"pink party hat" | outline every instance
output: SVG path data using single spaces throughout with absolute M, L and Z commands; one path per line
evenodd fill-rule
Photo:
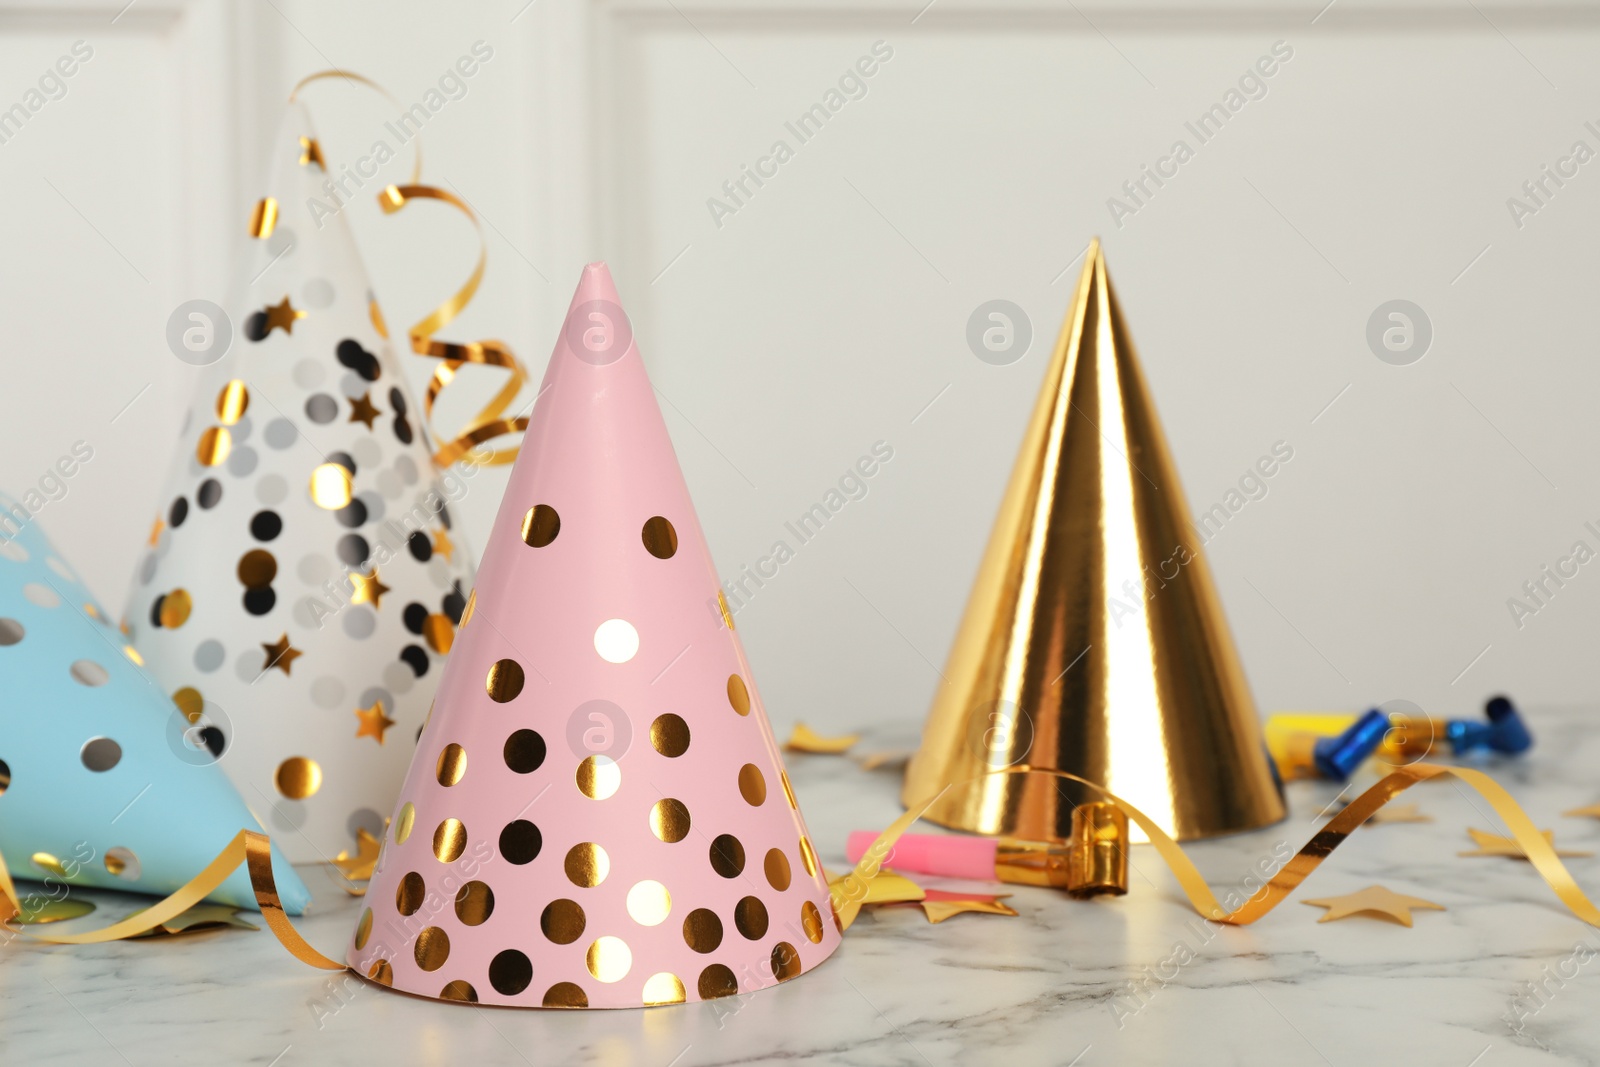
M 400 990 L 428 997 L 522 1006 L 637 1007 L 716 998 L 769 987 L 821 964 L 840 942 L 827 887 L 755 686 L 647 374 L 605 264 L 586 266 L 552 357 L 457 637 L 391 823 L 347 961 L 357 972 Z

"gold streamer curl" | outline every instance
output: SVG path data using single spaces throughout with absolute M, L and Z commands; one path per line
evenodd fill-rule
M 526 416 L 506 417 L 506 413 L 527 380 L 526 369 L 503 341 L 487 340 L 461 343 L 438 340 L 433 336 L 461 313 L 475 296 L 486 268 L 487 248 L 482 226 L 472 208 L 454 194 L 432 186 L 413 184 L 386 187 L 379 195 L 379 205 L 386 214 L 393 214 L 415 199 L 434 199 L 456 208 L 470 220 L 479 238 L 479 258 L 467 281 L 450 297 L 407 331 L 414 353 L 442 360 L 431 377 L 423 403 L 425 424 L 437 440 L 432 421 L 436 399 L 453 381 L 461 365 L 471 363 L 504 368 L 510 375 L 497 394 L 450 439 L 440 446 L 433 457 L 438 466 L 448 466 L 479 445 L 504 435 L 525 431 L 529 423 Z M 504 465 L 515 461 L 518 447 L 494 449 L 475 461 L 482 465 Z
M 337 79 L 347 83 L 363 85 L 375 91 L 391 103 L 398 110 L 403 111 L 404 107 L 399 100 L 378 83 L 358 73 L 335 68 L 331 68 L 307 75 L 294 86 L 288 98 L 288 102 L 294 102 L 301 90 L 308 85 L 322 80 Z M 412 138 L 414 146 L 414 156 L 410 180 L 413 184 L 419 180 L 422 166 L 422 151 L 419 133 Z
M 264 834 L 242 829 L 208 866 L 178 890 L 144 911 L 99 930 L 73 934 L 56 934 L 31 930 L 21 935 L 29 940 L 58 944 L 94 944 L 118 940 L 144 933 L 182 914 L 216 890 L 243 863 L 247 868 L 255 897 L 269 928 L 292 955 L 315 968 L 344 971 L 346 965 L 324 956 L 303 939 L 284 912 L 272 872 L 270 842 Z M 0 856 L 0 922 L 6 922 L 20 914 L 20 904 L 4 859 Z
M 1286 899 L 1354 830 L 1395 797 L 1419 782 L 1447 776 L 1456 778 L 1476 791 L 1492 806 L 1536 871 L 1577 918 L 1600 928 L 1600 909 L 1584 894 L 1536 825 L 1506 790 L 1486 774 L 1472 769 L 1419 763 L 1395 769 L 1338 813 L 1250 899 L 1230 913 L 1211 891 L 1203 876 L 1177 843 L 1143 812 L 1094 782 L 1060 770 L 1023 765 L 984 774 L 1042 774 L 1080 783 L 1116 805 L 1148 835 L 1151 843 L 1177 879 L 1190 904 L 1204 918 L 1223 924 L 1246 925 L 1261 919 Z M 843 930 L 857 917 L 866 886 L 898 839 L 948 787 L 908 811 L 877 838 L 853 871 L 830 884 L 834 912 Z
M 408 184 L 387 186 L 377 197 L 384 214 L 394 214 L 413 199 L 431 199 L 445 202 L 465 214 L 477 231 L 480 247 L 478 262 L 465 284 L 408 331 L 413 352 L 443 361 L 431 377 L 424 401 L 424 424 L 434 442 L 443 438 L 433 427 L 433 408 L 440 394 L 453 382 L 462 364 L 474 363 L 506 369 L 510 375 L 499 391 L 458 432 L 434 451 L 434 463 L 445 468 L 482 444 L 502 436 L 527 430 L 527 417 L 505 415 L 528 378 L 525 368 L 504 342 L 494 340 L 460 343 L 433 340 L 433 335 L 460 314 L 475 296 L 486 268 L 487 248 L 481 225 L 474 211 L 457 196 L 436 187 L 419 184 L 422 166 L 420 135 L 414 138 L 414 159 Z M 337 68 L 311 73 L 295 85 L 288 99 L 293 102 L 304 87 L 318 81 L 335 79 L 372 88 L 398 109 L 404 109 L 400 101 L 375 81 L 357 73 Z M 505 465 L 514 461 L 519 450 L 516 446 L 488 451 L 474 460 L 481 465 Z M 380 333 L 384 332 L 375 304 L 372 312 Z

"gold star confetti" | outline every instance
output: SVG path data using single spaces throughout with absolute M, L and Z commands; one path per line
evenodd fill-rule
M 346 398 L 352 407 L 348 422 L 363 422 L 368 430 L 372 430 L 374 420 L 380 416 L 381 412 L 370 402 L 370 391 L 357 398 Z
M 239 917 L 241 909 L 226 905 L 202 903 L 195 905 L 171 919 L 133 937 L 138 938 L 150 938 L 229 927 L 252 930 L 259 930 L 257 926 Z
M 1375 813 L 1367 820 L 1366 825 L 1372 825 L 1392 823 L 1412 823 L 1433 822 L 1433 818 L 1420 812 L 1419 805 L 1415 804 L 1396 805 L 1390 804 Z
M 350 604 L 371 603 L 375 610 L 381 606 L 381 595 L 391 590 L 379 580 L 378 570 L 375 566 L 368 576 L 353 571 L 348 575 L 355 589 Z
M 1527 856 L 1513 838 L 1496 835 L 1469 827 L 1468 831 L 1478 848 L 1473 851 L 1464 851 L 1457 854 L 1470 857 L 1487 856 L 1500 856 L 1526 860 Z M 1546 841 L 1554 849 L 1557 856 L 1570 857 L 1582 857 L 1593 856 L 1592 852 L 1571 850 L 1556 848 L 1553 839 L 1554 831 L 1546 829 L 1541 832 Z
M 291 675 L 291 667 L 293 660 L 303 654 L 292 647 L 290 640 L 285 632 L 275 643 L 260 643 L 266 654 L 265 662 L 262 669 L 263 673 L 275 667 L 281 669 L 286 676 Z
M 453 561 L 454 544 L 449 539 L 445 530 L 441 528 L 434 531 L 432 549 L 434 553 L 441 556 L 447 561 Z
M 154 522 L 148 540 L 148 547 L 154 547 L 157 545 L 160 535 L 166 527 L 164 520 L 158 516 Z
M 314 164 L 321 170 L 326 171 L 326 164 L 317 139 L 300 136 L 299 141 L 302 151 L 299 161 L 300 165 L 304 166 Z
M 931 889 L 926 891 L 926 897 L 919 904 L 930 923 L 939 923 L 954 916 L 967 913 L 986 914 L 1015 917 L 1019 913 L 1003 902 L 1003 898 L 1010 895 L 960 894 Z
M 842 754 L 860 740 L 859 733 L 833 737 L 825 737 L 817 734 L 802 722 L 797 722 L 784 746 L 789 751 L 816 754 Z
M 1446 910 L 1442 905 L 1419 898 L 1396 893 L 1382 886 L 1374 885 L 1357 892 L 1336 897 L 1302 901 L 1304 904 L 1328 909 L 1318 922 L 1327 922 L 1359 914 L 1379 916 L 1407 927 L 1413 926 L 1411 911 L 1415 909 Z
M 354 881 L 366 881 L 371 879 L 381 848 L 381 842 L 364 828 L 357 828 L 357 851 L 353 857 L 346 851 L 340 851 L 332 861 L 332 865 L 341 871 L 347 879 Z
M 380 745 L 384 743 L 386 730 L 396 724 L 394 720 L 387 717 L 384 713 L 382 701 L 377 699 L 371 707 L 355 709 L 353 713 L 360 721 L 355 736 L 356 738 L 369 737 L 375 738 Z
M 306 316 L 306 311 L 294 309 L 287 294 L 279 305 L 268 305 L 265 310 L 267 324 L 263 336 L 268 335 L 275 328 L 282 328 L 286 334 L 292 334 L 293 325 L 296 320 Z
M 1600 804 L 1593 804 L 1587 806 L 1571 809 L 1561 813 L 1566 817 L 1587 817 L 1600 818 Z

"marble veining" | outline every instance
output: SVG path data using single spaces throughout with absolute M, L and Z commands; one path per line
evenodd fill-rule
M 1418 1063 L 1481 1067 L 1600 1063 L 1600 933 L 1570 915 L 1526 863 L 1462 857 L 1469 826 L 1494 829 L 1486 804 L 1461 786 L 1428 782 L 1407 794 L 1435 822 L 1364 827 L 1280 909 L 1250 928 L 1216 927 L 1196 918 L 1152 849 L 1136 847 L 1130 895 L 1081 903 L 1047 890 L 1007 886 L 1020 917 L 961 916 L 934 927 L 913 908 L 868 912 L 847 934 L 842 949 L 815 971 L 778 988 L 713 1003 L 639 1011 L 562 1012 L 480 1008 L 417 999 L 298 964 L 266 932 L 224 931 L 168 940 L 76 947 L 9 943 L 0 962 L 0 1052 L 7 1062 L 38 1067 L 101 1064 L 585 1064 L 666 1067 L 811 1062 L 877 1067 L 958 1064 L 1321 1064 Z M 1600 850 L 1600 821 L 1560 817 L 1565 809 L 1600 801 L 1600 738 L 1591 737 L 1594 709 L 1535 709 L 1529 718 L 1539 742 L 1528 758 L 1485 765 L 1563 845 Z M 790 773 L 825 863 L 838 871 L 849 830 L 881 827 L 899 813 L 897 770 L 864 771 L 846 758 L 791 755 Z M 1190 853 L 1222 896 L 1263 860 L 1303 844 L 1340 791 L 1336 785 L 1292 785 L 1288 821 L 1256 833 L 1191 846 Z M 1412 930 L 1361 917 L 1325 924 L 1300 899 L 1353 892 L 1374 883 L 1444 904 L 1447 912 L 1418 912 Z M 360 907 L 316 867 L 302 868 L 317 904 L 299 927 L 322 950 L 339 955 Z M 79 925 L 100 925 L 146 903 L 142 897 L 92 892 L 101 909 Z M 1600 898 L 1600 857 L 1566 861 L 1581 883 Z M 860 750 L 909 746 L 905 729 L 870 733 Z

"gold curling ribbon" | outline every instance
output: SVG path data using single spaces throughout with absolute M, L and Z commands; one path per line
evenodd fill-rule
M 466 283 L 408 331 L 414 353 L 443 360 L 433 373 L 424 400 L 424 421 L 430 437 L 436 441 L 441 438 L 432 425 L 433 408 L 439 395 L 454 381 L 458 369 L 467 362 L 504 368 L 510 376 L 494 397 L 433 455 L 434 463 L 445 468 L 484 442 L 527 430 L 527 417 L 504 417 L 527 379 L 526 370 L 504 342 L 494 340 L 460 343 L 433 340 L 433 335 L 460 314 L 475 296 L 486 268 L 487 246 L 480 223 L 474 211 L 457 196 L 436 187 L 418 184 L 422 166 L 420 135 L 416 137 L 411 177 L 406 185 L 386 187 L 377 198 L 384 213 L 393 215 L 413 199 L 433 199 L 447 203 L 464 213 L 476 229 L 481 249 L 477 264 Z M 289 97 L 291 103 L 305 86 L 318 81 L 336 79 L 369 87 L 403 110 L 400 101 L 375 81 L 348 70 L 329 69 L 310 74 L 297 83 Z M 495 449 L 474 461 L 481 465 L 504 465 L 514 462 L 519 448 Z M 374 325 L 386 335 L 374 305 Z
M 148 931 L 188 910 L 217 889 L 240 865 L 245 863 L 262 916 L 284 947 L 300 961 L 321 969 L 343 970 L 346 966 L 321 954 L 301 937 L 283 911 L 271 866 L 270 841 L 264 834 L 242 829 L 206 868 L 178 890 L 146 910 L 102 929 L 77 934 L 23 933 L 30 940 L 60 944 L 92 944 L 120 940 Z M 20 914 L 20 906 L 13 883 L 0 856 L 0 923 Z
M 398 110 L 403 111 L 404 107 L 399 100 L 378 83 L 355 72 L 332 68 L 310 74 L 301 79 L 293 88 L 288 98 L 289 102 L 294 102 L 301 90 L 310 84 L 324 80 L 337 79 L 347 83 L 363 85 L 377 92 L 392 104 Z M 414 158 L 410 181 L 414 183 L 419 179 L 422 165 L 422 153 L 419 132 L 412 139 L 414 146 Z
M 510 377 L 489 402 L 433 454 L 435 463 L 444 468 L 483 442 L 505 435 L 527 430 L 527 416 L 504 417 L 528 378 L 525 368 L 504 342 L 489 340 L 460 343 L 437 340 L 433 336 L 466 308 L 477 292 L 486 268 L 487 248 L 482 227 L 474 211 L 457 196 L 439 188 L 415 183 L 402 186 L 387 186 L 378 197 L 383 212 L 393 215 L 414 199 L 433 199 L 457 208 L 470 220 L 478 236 L 480 251 L 476 265 L 466 282 L 451 296 L 408 330 L 413 352 L 443 361 L 432 374 L 424 400 L 424 420 L 431 434 L 438 439 L 432 423 L 434 404 L 441 393 L 452 383 L 461 365 L 471 363 L 504 368 Z M 493 450 L 475 461 L 481 465 L 504 465 L 515 461 L 518 447 Z
M 1486 774 L 1472 769 L 1419 763 L 1395 769 L 1338 813 L 1246 903 L 1229 913 L 1211 891 L 1202 875 L 1178 844 L 1147 815 L 1095 783 L 1064 771 L 1021 765 L 984 774 L 1043 774 L 1083 784 L 1114 804 L 1143 829 L 1197 912 L 1203 917 L 1223 924 L 1244 925 L 1258 921 L 1288 897 L 1354 830 L 1395 797 L 1419 782 L 1451 775 L 1472 788 L 1491 805 L 1537 872 L 1575 916 L 1592 926 L 1600 926 L 1600 909 L 1585 895 L 1536 825 L 1506 790 Z M 857 917 L 866 887 L 899 837 L 943 794 L 944 790 L 909 810 L 878 836 L 854 870 L 830 884 L 833 909 L 842 930 Z

